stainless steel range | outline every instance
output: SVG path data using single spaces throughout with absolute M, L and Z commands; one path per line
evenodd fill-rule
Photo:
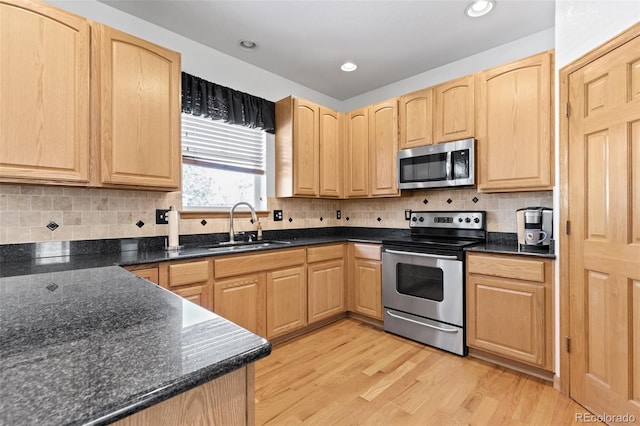
M 467 353 L 465 342 L 465 282 L 464 247 L 486 242 L 486 213 L 482 211 L 413 211 L 410 217 L 410 227 L 411 233 L 409 237 L 383 241 L 382 264 L 382 300 L 384 308 L 384 330 L 463 356 Z

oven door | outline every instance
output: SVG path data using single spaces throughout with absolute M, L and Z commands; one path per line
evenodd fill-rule
M 451 255 L 420 253 L 385 247 L 382 254 L 382 300 L 385 307 L 441 322 L 464 327 L 464 295 L 463 262 L 457 255 Z

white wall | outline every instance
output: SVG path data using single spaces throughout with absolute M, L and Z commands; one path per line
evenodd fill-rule
M 640 0 L 556 0 L 556 59 L 557 69 L 561 68 L 640 21 Z
M 470 74 L 544 51 L 554 48 L 554 29 L 552 28 L 488 50 L 417 75 L 402 80 L 344 101 L 342 105 L 342 111 L 349 111 L 384 100 Z

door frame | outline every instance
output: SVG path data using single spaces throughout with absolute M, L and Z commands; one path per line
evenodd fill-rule
M 640 22 L 639 22 L 560 69 L 559 74 L 560 85 L 559 90 L 559 153 L 560 175 L 560 248 L 559 252 L 560 260 L 559 264 L 560 318 L 560 329 L 558 345 L 560 349 L 559 382 L 556 387 L 565 395 L 570 395 L 570 355 L 567 349 L 566 338 L 570 336 L 570 273 L 569 250 L 569 238 L 565 225 L 569 217 L 569 125 L 568 111 L 569 89 L 569 75 L 633 39 L 640 36 Z

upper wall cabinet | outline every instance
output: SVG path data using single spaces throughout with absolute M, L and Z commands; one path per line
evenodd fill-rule
M 448 141 L 470 138 L 475 136 L 475 123 L 474 116 L 475 110 L 474 95 L 474 75 L 470 75 L 441 84 L 433 87 L 435 101 L 434 124 L 434 141 L 438 143 Z
M 93 87 L 96 118 L 94 125 L 95 138 L 100 148 L 100 181 L 107 186 L 118 185 L 172 190 L 180 187 L 181 162 L 180 137 L 180 54 L 103 25 L 95 24 L 93 30 L 95 45 Z
M 433 143 L 433 90 L 428 88 L 401 96 L 399 100 L 399 132 L 400 136 L 399 145 L 399 149 L 408 149 Z
M 180 54 L 160 47 L 40 2 L 21 0 L 1 0 L 0 5 L 0 176 L 0 181 L 60 185 L 124 187 L 165 190 L 175 190 L 180 188 Z
M 331 109 L 321 106 L 319 111 L 320 123 L 319 129 L 320 142 L 319 146 L 320 152 L 320 174 L 319 178 L 320 182 L 320 197 L 326 197 L 339 198 L 343 196 L 343 147 L 342 143 L 343 115 Z
M 553 187 L 552 84 L 552 52 L 546 52 L 484 71 L 478 77 L 477 113 L 478 121 L 478 130 L 477 134 L 480 163 L 478 189 L 487 192 L 549 190 Z
M 13 0 L 0 2 L 0 181 L 46 183 L 85 185 L 89 182 L 90 64 L 90 23 L 86 20 L 41 3 Z
M 394 99 L 369 106 L 369 146 L 370 176 L 370 195 L 375 196 L 389 196 L 400 195 L 397 186 L 397 166 L 396 162 L 398 146 L 398 99 Z
M 345 197 L 394 196 L 400 195 L 397 185 L 396 163 L 398 144 L 398 103 L 396 98 L 350 112 L 347 116 L 347 125 L 345 177 Z
M 337 112 L 303 99 L 288 97 L 276 102 L 276 197 L 340 197 L 342 193 L 342 161 L 340 139 L 341 115 Z

